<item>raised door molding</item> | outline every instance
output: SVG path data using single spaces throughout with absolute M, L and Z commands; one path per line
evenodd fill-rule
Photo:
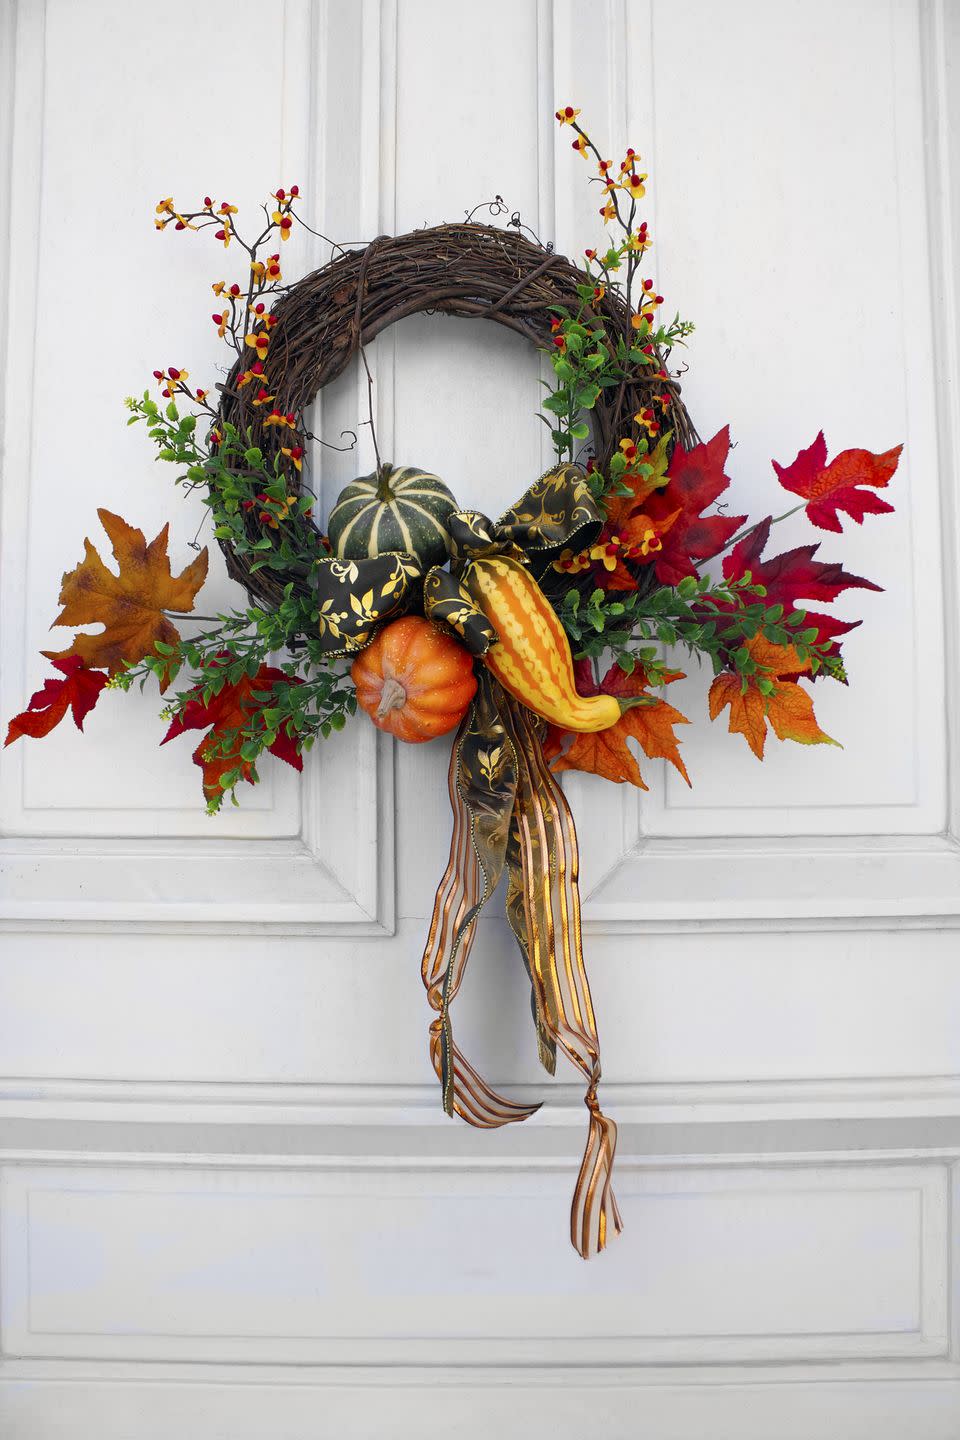
M 931 353 L 917 357 L 905 336 L 907 448 L 921 480 L 911 498 L 914 590 L 920 637 L 916 674 L 933 678 L 933 732 L 913 756 L 910 792 L 872 813 L 865 803 L 782 807 L 773 798 L 761 808 L 705 808 L 666 767 L 648 766 L 652 793 L 637 795 L 628 785 L 611 801 L 589 777 L 567 777 L 585 856 L 585 922 L 595 932 L 668 931 L 690 929 L 954 927 L 960 916 L 960 729 L 956 722 L 960 661 L 960 381 L 956 276 L 960 263 L 960 236 L 953 197 L 960 168 L 960 117 L 947 77 L 950 13 L 940 0 L 919 0 L 915 6 L 879 6 L 871 41 L 889 65 L 897 94 L 916 94 L 913 75 L 919 68 L 925 165 L 911 139 L 919 121 L 911 114 L 893 113 L 891 167 L 917 230 L 928 235 L 907 264 L 899 323 L 932 335 Z M 606 47 L 583 47 L 589 14 L 581 0 L 560 0 L 539 10 L 543 52 L 552 55 L 557 102 L 572 97 L 611 137 L 612 151 L 627 137 L 645 136 L 654 185 L 647 203 L 658 235 L 658 155 L 664 146 L 657 99 L 666 87 L 657 39 L 671 19 L 661 0 L 607 0 L 603 8 L 611 40 Z M 562 131 L 553 147 L 557 245 L 574 251 L 594 215 L 567 182 L 571 158 Z M 877 762 L 889 769 L 900 761 L 880 744 Z M 878 832 L 856 834 L 858 814 Z M 817 833 L 825 821 L 833 833 Z
M 0 839 L 0 928 L 20 930 L 68 923 L 75 928 L 151 930 L 188 925 L 197 932 L 285 932 L 359 936 L 391 933 L 394 924 L 393 749 L 370 726 L 356 725 L 307 757 L 302 782 L 276 766 L 236 819 L 207 822 L 198 803 L 189 810 L 175 797 L 148 813 L 129 808 L 126 792 L 116 784 L 102 805 L 90 798 L 76 802 L 48 782 L 40 758 L 22 744 L 4 753 L 2 775 L 4 839 Z M 15 24 L 16 48 L 6 47 L 16 78 L 9 121 L 0 134 L 17 202 L 18 225 L 11 227 L 9 254 L 0 250 L 9 321 L 6 350 L 17 362 L 6 367 L 4 411 L 8 418 L 3 489 L 3 714 L 15 713 L 38 670 L 27 638 L 30 512 L 45 496 L 49 476 L 38 473 L 38 343 L 52 345 L 54 320 L 42 316 L 41 265 L 58 263 L 40 250 L 36 238 L 57 224 L 51 197 L 44 194 L 49 46 L 47 6 L 39 1 L 3 10 Z M 300 176 L 308 194 L 324 197 L 324 160 L 317 129 L 326 91 L 325 7 L 306 0 L 286 0 L 282 7 L 282 69 L 276 101 L 280 152 L 271 168 Z M 88 524 L 95 524 L 96 472 L 87 455 L 73 456 L 90 495 Z M 318 242 L 301 238 L 300 264 L 318 263 Z M 79 17 L 57 7 L 48 22 L 60 26 Z M 196 293 L 198 270 L 187 267 L 184 296 Z M 141 500 L 130 498 L 130 515 L 139 518 Z M 77 747 L 72 753 L 82 781 L 83 758 Z M 164 758 L 183 767 L 183 756 Z M 84 743 L 71 734 L 62 743 Z M 208 254 L 202 270 L 218 260 Z M 238 597 L 224 592 L 225 605 Z
M 948 1360 L 949 1172 L 945 1163 L 764 1162 L 756 1155 L 749 1169 L 689 1160 L 678 1166 L 623 1157 L 618 1167 L 618 1199 L 627 1226 L 614 1262 L 589 1268 L 559 1248 L 571 1175 L 568 1159 L 487 1157 L 442 1162 L 414 1152 L 405 1155 L 245 1157 L 241 1168 L 200 1161 L 109 1166 L 16 1165 L 4 1171 L 0 1248 L 3 1264 L 2 1320 L 5 1352 L 24 1359 L 156 1362 L 459 1365 L 626 1365 Z

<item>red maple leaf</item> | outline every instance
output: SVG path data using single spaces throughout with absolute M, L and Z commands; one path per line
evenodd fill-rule
M 844 511 L 859 525 L 867 513 L 891 513 L 894 507 L 865 487 L 885 488 L 897 468 L 903 445 L 878 455 L 863 449 L 851 449 L 840 453 L 828 466 L 825 440 L 822 430 L 809 448 L 800 451 L 791 466 L 783 467 L 773 460 L 773 467 L 783 487 L 807 500 L 806 513 L 812 523 L 823 529 L 843 533 L 838 511 Z
M 882 587 L 864 578 L 845 572 L 840 563 L 815 560 L 821 542 L 815 542 L 763 559 L 762 555 L 769 538 L 773 517 L 768 517 L 756 525 L 730 552 L 723 562 L 723 575 L 728 582 L 743 577 L 749 570 L 755 583 L 762 584 L 767 588 L 767 598 L 789 605 L 802 598 L 831 603 L 847 588 L 861 588 L 882 592 Z
M 107 674 L 102 671 L 88 669 L 79 655 L 72 655 L 59 659 L 53 659 L 54 666 L 65 678 L 48 678 L 42 687 L 31 697 L 26 711 L 12 718 L 9 724 L 5 746 L 23 736 L 38 738 L 45 736 L 71 711 L 77 728 L 82 731 L 84 718 L 92 710 L 108 680 Z
M 205 704 L 202 697 L 202 687 L 197 687 L 196 697 L 188 700 L 182 711 L 173 720 L 161 745 L 189 730 L 208 730 L 191 758 L 203 770 L 203 790 L 208 801 L 218 801 L 224 792 L 223 777 L 230 771 L 238 770 L 241 779 L 253 783 L 253 762 L 245 760 L 241 753 L 242 738 L 240 732 L 257 712 L 269 706 L 274 685 L 279 682 L 289 686 L 303 684 L 301 680 L 273 667 L 261 665 L 253 678 L 244 675 L 235 683 L 227 684 Z M 296 738 L 282 729 L 268 751 L 298 770 L 302 770 L 302 759 L 296 750 Z M 226 656 L 210 665 L 222 664 Z
M 763 558 L 772 523 L 772 517 L 767 517 L 745 536 L 723 560 L 723 576 L 730 583 L 750 573 L 752 583 L 765 586 L 767 604 L 781 603 L 788 614 L 797 607 L 806 610 L 805 626 L 818 630 L 816 644 L 825 644 L 857 627 L 862 621 L 844 621 L 832 615 L 810 610 L 797 603 L 807 599 L 830 603 L 848 588 L 860 588 L 882 592 L 881 586 L 845 571 L 840 563 L 819 561 L 815 557 L 820 547 L 818 542 L 798 547 L 774 556 Z M 827 653 L 839 654 L 840 645 L 832 645 Z
M 680 514 L 662 537 L 662 546 L 654 563 L 657 577 L 664 585 L 675 585 L 686 576 L 697 574 L 696 562 L 711 558 L 723 549 L 745 520 L 746 516 L 706 515 L 702 512 L 728 488 L 730 481 L 723 470 L 730 448 L 729 427 L 725 427 L 710 440 L 688 451 L 677 445 L 672 454 L 667 485 L 649 496 L 645 503 L 646 513 L 655 521 L 663 521 L 679 508 Z
M 606 591 L 632 591 L 638 588 L 638 576 L 642 566 L 653 563 L 662 545 L 662 537 L 676 521 L 680 512 L 676 511 L 662 519 L 655 520 L 639 509 L 629 515 L 616 530 L 608 523 L 591 552 L 595 559 L 593 573 L 596 585 Z

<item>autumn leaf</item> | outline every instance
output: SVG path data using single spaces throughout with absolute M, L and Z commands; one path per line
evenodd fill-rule
M 878 455 L 860 448 L 843 451 L 828 464 L 825 440 L 822 430 L 811 446 L 801 451 L 790 466 L 782 467 L 773 460 L 773 467 L 783 487 L 807 500 L 806 513 L 811 522 L 820 528 L 841 533 L 842 526 L 838 512 L 843 511 L 860 525 L 866 513 L 891 513 L 894 507 L 865 487 L 885 488 L 896 470 L 903 445 Z
M 805 627 L 817 629 L 815 644 L 826 647 L 825 654 L 839 654 L 840 646 L 833 641 L 860 625 L 861 621 L 844 621 L 832 615 L 810 610 L 798 603 L 807 600 L 831 602 L 847 589 L 856 588 L 882 592 L 882 587 L 864 578 L 846 572 L 840 563 L 818 561 L 815 557 L 820 547 L 818 542 L 798 547 L 784 553 L 764 559 L 763 555 L 770 533 L 773 517 L 768 517 L 750 531 L 723 560 L 723 576 L 728 583 L 741 580 L 749 573 L 752 583 L 766 587 L 766 605 L 783 604 L 786 614 L 799 607 L 806 611 Z
M 688 451 L 677 445 L 672 454 L 666 487 L 651 494 L 645 501 L 645 512 L 655 521 L 662 521 L 679 509 L 681 513 L 663 537 L 662 547 L 654 563 L 657 577 L 664 585 L 675 585 L 686 576 L 698 574 L 696 562 L 715 556 L 736 533 L 746 516 L 704 515 L 703 511 L 727 489 L 730 482 L 724 471 L 730 445 L 729 429 L 725 426 L 714 438 Z
M 642 510 L 647 499 L 656 490 L 664 487 L 668 482 L 667 470 L 669 461 L 668 448 L 671 432 L 667 432 L 648 456 L 638 457 L 641 462 L 651 467 L 651 473 L 645 476 L 637 471 L 628 471 L 618 478 L 619 483 L 629 493 L 621 494 L 606 493 L 602 499 L 607 516 L 605 531 L 612 534 L 620 534 L 631 516 Z
M 243 740 L 240 733 L 257 712 L 269 706 L 274 685 L 280 682 L 288 686 L 303 684 L 302 680 L 288 675 L 278 668 L 261 665 L 252 678 L 245 674 L 235 683 L 227 683 L 206 702 L 203 698 L 203 686 L 198 686 L 193 696 L 173 720 L 161 745 L 189 730 L 208 730 L 191 758 L 203 771 L 203 789 L 208 802 L 219 802 L 224 792 L 223 779 L 230 771 L 239 771 L 239 778 L 253 784 L 253 762 L 244 759 L 241 753 Z M 302 770 L 302 759 L 297 751 L 295 738 L 283 730 L 268 748 L 270 753 L 298 770 Z
M 864 578 L 845 572 L 840 563 L 817 561 L 815 557 L 820 547 L 819 542 L 798 547 L 773 557 L 761 558 L 770 534 L 773 517 L 768 517 L 753 528 L 730 552 L 723 560 L 723 577 L 729 582 L 742 578 L 749 570 L 753 583 L 765 585 L 768 600 L 779 601 L 789 608 L 802 598 L 831 603 L 846 589 L 858 587 L 882 593 L 882 587 Z
M 708 693 L 710 718 L 715 721 L 727 706 L 730 710 L 728 726 L 729 732 L 742 734 L 759 759 L 763 759 L 768 722 L 780 740 L 792 740 L 802 744 L 839 744 L 822 731 L 817 723 L 810 694 L 793 680 L 784 677 L 798 675 L 810 669 L 810 659 L 801 657 L 793 647 L 774 645 L 761 634 L 743 643 L 760 670 L 760 674 L 747 677 L 725 672 L 715 678 Z M 759 683 L 762 678 L 768 694 Z
M 167 549 L 169 528 L 167 524 L 148 546 L 143 532 L 127 524 L 122 518 L 102 508 L 97 512 L 111 543 L 120 574 L 110 571 L 89 539 L 84 539 L 85 558 L 75 569 L 64 574 L 59 600 L 63 608 L 53 625 L 103 624 L 103 630 L 95 635 L 77 634 L 66 652 L 43 652 L 53 658 L 79 657 L 89 668 L 106 668 L 111 676 L 122 671 L 126 666 L 156 652 L 156 643 L 176 645 L 181 637 L 164 612 L 189 613 L 207 574 L 208 556 L 205 548 L 176 578 L 172 575 Z M 172 666 L 168 668 L 160 688 L 165 688 Z
M 108 679 L 106 673 L 86 668 L 78 655 L 52 661 L 65 679 L 48 678 L 41 689 L 31 697 L 26 711 L 14 717 L 9 723 L 5 746 L 24 736 L 39 738 L 46 736 L 71 711 L 77 728 L 82 731 L 84 719 L 95 705 Z
M 626 709 L 616 725 L 602 731 L 589 733 L 565 732 L 552 725 L 548 734 L 547 751 L 555 771 L 578 770 L 597 774 L 616 783 L 629 782 L 646 791 L 637 760 L 627 744 L 629 737 L 637 740 L 648 758 L 663 758 L 669 760 L 690 785 L 690 780 L 680 754 L 673 726 L 689 723 L 679 711 L 650 692 L 645 672 L 639 666 L 629 675 L 616 664 L 612 665 L 598 687 L 593 679 L 589 660 L 575 663 L 576 687 L 581 695 L 604 693 L 624 698 L 638 696 L 649 697 L 651 703 Z M 680 672 L 667 672 L 668 683 L 684 677 Z M 569 735 L 569 748 L 561 749 Z

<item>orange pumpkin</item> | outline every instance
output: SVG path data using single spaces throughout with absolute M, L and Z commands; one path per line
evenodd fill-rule
M 412 744 L 427 741 L 455 729 L 465 714 L 477 688 L 472 658 L 463 646 L 422 617 L 408 615 L 385 626 L 351 666 L 358 702 L 377 726 Z

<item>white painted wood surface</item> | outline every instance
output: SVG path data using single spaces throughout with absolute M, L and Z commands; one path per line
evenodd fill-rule
M 786 1440 L 952 1440 L 960 1430 L 955 1225 L 960 1103 L 957 514 L 960 10 L 951 0 L 493 0 L 470 8 L 423 0 L 169 2 L 161 12 L 116 0 L 6 0 L 0 6 L 0 189 L 12 196 L 0 234 L 4 359 L 0 707 L 9 716 L 36 686 L 57 584 L 106 503 L 149 532 L 171 515 L 174 553 L 194 535 L 199 508 L 177 501 L 119 404 L 161 362 L 209 373 L 219 359 L 204 296 L 236 264 L 210 241 L 152 230 L 157 197 L 213 193 L 250 205 L 279 184 L 300 183 L 317 227 L 348 240 L 451 218 L 498 192 L 542 236 L 575 253 L 602 229 L 582 163 L 551 121 L 557 103 L 577 103 L 611 155 L 630 140 L 644 153 L 657 280 L 670 305 L 696 321 L 685 393 L 702 434 L 732 424 L 733 504 L 761 515 L 779 503 L 769 459 L 787 460 L 823 426 L 831 447 L 907 445 L 892 494 L 898 512 L 822 545 L 886 587 L 836 608 L 866 622 L 846 640 L 851 687 L 817 687 L 818 714 L 843 751 L 771 745 L 764 768 L 705 714 L 705 682 L 691 676 L 678 702 L 694 721 L 683 736 L 693 791 L 647 762 L 648 795 L 571 777 L 583 852 L 590 970 L 601 1024 L 607 1109 L 622 1122 L 619 1194 L 628 1229 L 615 1248 L 584 1267 L 563 1234 L 584 1112 L 570 1073 L 551 1083 L 537 1073 L 519 964 L 503 923 L 486 921 L 458 1014 L 459 1035 L 493 1081 L 549 1105 L 517 1132 L 481 1136 L 440 1116 L 427 1055 L 418 948 L 449 838 L 443 746 L 390 748 L 360 724 L 311 756 L 301 784 L 280 765 L 217 822 L 204 817 L 188 747 L 159 750 L 155 700 L 107 696 L 86 726 L 5 751 L 0 776 L 0 1434 L 7 1440 L 488 1434 Z M 491 325 L 417 317 L 375 345 L 380 440 L 394 456 L 438 470 L 460 496 L 496 512 L 544 468 L 535 354 Z M 355 373 L 322 397 L 316 424 L 334 435 L 364 414 Z M 316 476 L 326 505 L 369 456 L 365 435 L 358 454 L 324 461 Z M 288 276 L 322 261 L 322 246 L 298 238 L 284 253 Z M 221 91 L 246 73 L 256 92 L 242 118 Z M 890 646 L 913 656 L 909 675 L 891 682 Z M 217 560 L 208 603 L 235 598 Z

